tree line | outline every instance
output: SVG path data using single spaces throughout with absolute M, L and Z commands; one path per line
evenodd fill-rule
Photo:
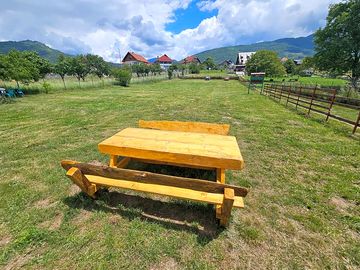
M 85 81 L 86 76 L 90 74 L 95 75 L 100 79 L 111 74 L 111 66 L 100 56 L 88 54 L 71 57 L 60 55 L 56 63 L 52 64 L 47 60 L 41 57 L 38 53 L 31 51 L 22 51 L 12 50 L 7 54 L 0 55 L 0 79 L 4 81 L 10 80 L 14 80 L 19 88 L 21 83 L 26 84 L 44 79 L 47 74 L 54 73 L 59 75 L 63 81 L 64 87 L 66 90 L 65 76 L 75 76 L 80 84 L 80 80 Z

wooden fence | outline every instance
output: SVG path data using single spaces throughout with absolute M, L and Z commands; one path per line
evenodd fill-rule
M 266 83 L 261 93 L 281 102 L 282 99 L 286 104 L 293 104 L 296 108 L 300 107 L 306 109 L 308 115 L 312 111 L 326 116 L 326 122 L 330 117 L 353 126 L 353 135 L 356 131 L 358 126 L 360 126 L 360 106 L 337 101 L 337 89 L 332 89 L 316 87 L 310 87 L 298 85 L 290 85 L 271 83 Z M 357 120 L 355 121 L 332 113 L 333 107 L 335 105 L 345 107 L 354 110 L 354 116 L 357 112 Z M 358 99 L 353 101 L 359 101 Z

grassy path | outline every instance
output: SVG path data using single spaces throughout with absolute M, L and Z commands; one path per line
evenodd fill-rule
M 235 81 L 184 81 L 174 80 L 155 83 L 135 84 L 128 88 L 113 87 L 99 90 L 78 90 L 41 95 L 28 96 L 15 103 L 0 105 L 0 265 L 6 269 L 25 267 L 29 269 L 124 269 L 299 269 L 340 269 L 360 267 L 360 218 L 360 144 L 358 134 L 351 137 L 351 128 L 332 120 L 324 124 L 320 117 L 308 118 L 269 99 L 254 93 L 248 95 L 247 90 Z M 125 127 L 137 125 L 138 119 L 186 120 L 230 123 L 231 134 L 236 136 L 246 163 L 244 172 L 227 172 L 228 182 L 252 188 L 245 201 L 246 209 L 234 211 L 229 230 L 219 230 L 214 221 L 213 209 L 206 205 L 129 192 L 113 191 L 94 201 L 82 195 L 65 176 L 59 164 L 61 159 L 73 159 L 81 161 L 98 160 L 105 163 L 108 159 L 97 151 L 97 143 Z

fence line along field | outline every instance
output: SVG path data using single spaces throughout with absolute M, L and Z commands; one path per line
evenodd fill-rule
M 279 102 L 284 101 L 286 105 L 291 104 L 295 105 L 296 110 L 299 106 L 300 107 L 306 110 L 308 115 L 312 111 L 326 116 L 325 122 L 330 118 L 352 125 L 353 129 L 352 133 L 355 133 L 360 121 L 360 100 L 348 98 L 338 97 L 336 89 L 329 89 L 317 87 L 312 87 L 292 85 L 276 84 L 265 84 L 262 93 L 273 98 Z M 334 114 L 333 109 L 341 113 L 341 116 Z
M 247 93 L 247 88 L 237 81 L 209 80 L 173 80 L 135 84 L 128 87 L 113 87 L 54 91 L 48 95 L 29 95 L 13 103 L 0 105 L 0 198 L 0 268 L 53 269 L 87 269 L 91 268 L 114 269 L 240 269 L 244 268 L 257 269 L 358 269 L 360 260 L 359 215 L 359 180 L 360 148 L 358 131 L 354 135 L 338 121 L 330 121 L 325 124 L 316 117 L 305 117 L 262 95 Z M 139 119 L 150 120 L 171 120 L 222 123 L 231 125 L 230 134 L 236 137 L 245 162 L 244 170 L 226 172 L 227 183 L 250 188 L 244 209 L 233 211 L 229 228 L 223 231 L 217 226 L 213 208 L 207 205 L 149 195 L 112 190 L 101 194 L 98 200 L 92 200 L 80 192 L 66 177 L 60 165 L 61 159 L 71 159 L 83 162 L 101 161 L 105 165 L 109 159 L 97 150 L 98 143 L 127 127 L 136 127 Z M 136 165 L 156 173 L 168 173 L 177 176 L 214 180 L 214 175 L 209 172 L 141 165 Z

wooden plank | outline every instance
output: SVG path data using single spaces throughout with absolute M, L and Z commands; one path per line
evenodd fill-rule
M 80 169 L 74 167 L 70 167 L 66 174 L 66 176 L 69 178 L 73 181 L 73 183 L 80 187 L 81 190 L 86 193 L 91 197 L 95 198 L 95 194 L 97 190 L 96 185 L 92 184 L 87 178 L 81 171 Z
M 230 127 L 230 125 L 226 124 L 219 124 L 200 122 L 192 122 L 170 121 L 151 121 L 139 120 L 139 127 L 143 128 L 160 129 L 158 130 L 178 131 L 190 132 L 201 133 L 205 133 L 223 135 L 228 135 Z
M 127 128 L 102 142 L 98 146 L 100 152 L 108 154 L 151 160 L 204 167 L 212 168 L 243 169 L 244 163 L 235 136 L 227 136 L 211 134 L 182 132 L 156 130 L 133 128 Z
M 113 168 L 106 166 L 102 166 L 84 163 L 80 163 L 73 161 L 64 160 L 60 163 L 64 169 L 68 170 L 73 167 L 80 169 L 83 174 L 99 176 L 114 179 L 124 180 L 135 183 L 137 182 L 176 187 L 181 188 L 191 189 L 204 192 L 216 193 L 223 194 L 225 188 L 230 188 L 234 189 L 236 197 L 237 196 L 245 197 L 249 191 L 246 188 L 204 180 L 198 179 L 180 177 L 158 174 L 142 171 L 133 170 L 117 168 Z
M 223 200 L 224 196 L 223 194 L 205 192 L 187 189 L 183 188 L 173 187 L 160 185 L 147 183 L 137 183 L 132 181 L 124 180 L 120 181 L 99 176 L 90 175 L 86 175 L 90 182 L 95 184 L 99 186 L 108 187 L 114 187 L 156 194 L 168 196 L 202 202 L 213 204 L 221 204 Z M 233 206 L 239 208 L 245 207 L 244 206 L 242 197 L 235 196 Z
M 225 188 L 224 193 L 223 199 L 223 203 L 221 208 L 222 212 L 221 214 L 220 225 L 225 226 L 227 226 L 231 215 L 231 211 L 235 201 L 234 191 L 233 189 Z

